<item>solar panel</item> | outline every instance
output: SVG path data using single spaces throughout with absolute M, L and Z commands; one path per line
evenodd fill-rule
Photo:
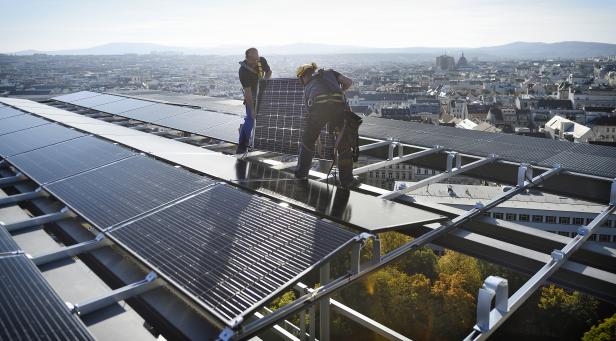
M 19 246 L 18 246 L 9 233 L 4 227 L 0 226 L 0 257 L 4 254 L 14 252 L 20 250 Z
M 87 91 L 80 91 L 78 92 L 59 96 L 51 98 L 54 100 L 70 103 L 71 103 L 75 101 L 91 97 L 100 96 L 101 94 L 99 93 Z
M 2 135 L 26 129 L 46 124 L 51 124 L 51 122 L 28 114 L 23 115 L 15 116 L 8 118 L 3 119 L 0 124 L 0 135 Z
M 18 154 L 60 142 L 83 136 L 83 134 L 75 130 L 64 127 L 57 124 L 47 124 L 7 134 L 0 136 L 0 156 L 5 157 Z
M 67 178 L 44 186 L 46 190 L 73 209 L 100 229 L 104 229 L 123 221 L 167 203 L 206 186 L 213 181 L 208 178 L 199 176 L 148 157 L 139 155 L 112 164 Z
M 248 175 L 244 175 L 240 170 L 241 163 L 238 162 L 237 170 L 238 176 L 237 182 L 242 186 L 280 199 L 308 209 L 328 219 L 362 230 L 374 232 L 382 232 L 390 230 L 400 230 L 445 220 L 445 217 L 434 213 L 389 201 L 354 191 L 344 190 L 330 184 L 314 181 L 308 182 L 295 179 L 292 174 L 275 170 L 260 164 L 252 163 L 248 164 Z
M 134 99 L 127 99 L 129 98 L 109 103 L 93 107 L 93 109 L 111 114 L 118 115 L 124 112 L 140 108 L 150 106 L 155 104 L 152 102 L 145 101 Z
M 156 122 L 155 124 L 200 135 L 214 137 L 207 134 L 211 131 L 214 132 L 216 127 L 225 126 L 222 132 L 235 132 L 233 141 L 237 141 L 237 130 L 241 122 L 243 122 L 243 118 L 239 116 L 203 110 L 195 110 L 163 119 Z
M 147 122 L 156 122 L 165 118 L 180 114 L 185 112 L 194 110 L 194 109 L 187 107 L 164 104 L 152 104 L 154 105 L 123 112 L 121 116 L 129 118 L 136 120 Z
M 500 133 L 481 132 L 463 129 L 411 122 L 370 117 L 365 117 L 360 129 L 360 136 L 378 139 L 393 137 L 404 143 L 426 147 L 432 147 L 438 144 L 448 149 L 467 154 L 479 156 L 498 155 L 501 159 L 521 163 L 531 163 L 547 167 L 551 167 L 558 162 L 565 168 L 572 171 L 612 178 L 616 177 L 616 148 L 612 147 L 577 143 Z
M 228 123 L 209 128 L 204 131 L 202 135 L 209 137 L 219 140 L 234 143 L 236 143 L 238 139 L 238 131 L 240 123 L 244 118 L 239 117 L 232 120 Z
M 115 95 L 100 94 L 102 95 L 90 97 L 78 100 L 73 101 L 70 103 L 84 107 L 90 108 L 101 105 L 122 100 L 126 97 L 114 96 Z
M 303 98 L 303 88 L 298 79 L 285 78 L 264 80 L 260 84 L 260 89 L 258 97 L 258 104 L 254 135 L 254 148 L 292 155 L 298 154 L 302 134 L 305 129 L 307 111 Z M 332 159 L 334 142 L 334 134 L 324 127 L 321 132 L 315 155 L 316 158 Z
M 8 161 L 33 180 L 40 184 L 51 182 L 120 160 L 135 154 L 127 149 L 92 136 L 85 136 L 18 155 L 8 158 Z
M 25 114 L 25 113 L 21 111 L 10 107 L 4 106 L 0 108 L 0 120 L 7 118 Z
M 71 314 L 66 305 L 50 287 L 34 264 L 24 255 L 0 257 L 0 340 L 94 340 L 83 324 Z
M 229 324 L 233 318 L 248 315 L 269 299 L 292 285 L 313 266 L 353 238 L 355 234 L 299 211 L 244 192 L 226 185 L 218 185 L 113 231 L 110 235 L 186 293 L 217 317 Z

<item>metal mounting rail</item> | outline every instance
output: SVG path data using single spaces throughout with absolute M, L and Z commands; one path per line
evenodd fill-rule
M 364 151 L 390 145 L 394 141 L 391 139 L 387 139 L 389 140 L 381 141 L 377 142 L 359 146 L 359 152 Z
M 51 252 L 33 257 L 32 260 L 37 266 L 39 266 L 53 262 L 58 260 L 67 258 L 71 257 L 87 252 L 97 249 L 104 246 L 109 245 L 109 243 L 103 233 L 97 235 L 94 239 L 73 245 L 65 247 L 60 250 Z
M 569 243 L 559 250 L 554 250 L 551 254 L 551 259 L 508 299 L 507 280 L 496 276 L 490 276 L 485 281 L 483 287 L 479 289 L 477 309 L 477 323 L 465 340 L 485 340 L 499 327 L 553 274 L 566 263 L 569 257 L 580 248 L 606 219 L 616 211 L 616 178 L 611 187 L 610 204 L 589 224 L 578 229 L 577 234 Z M 495 299 L 495 308 L 491 309 L 492 303 Z
M 351 270 L 346 274 L 333 280 L 310 293 L 301 297 L 259 320 L 251 322 L 245 325 L 239 325 L 235 330 L 225 329 L 219 336 L 219 340 L 240 339 L 247 338 L 256 334 L 287 316 L 306 309 L 320 300 L 328 297 L 337 290 L 373 271 L 377 270 L 404 255 L 408 252 L 413 251 L 431 242 L 467 222 L 504 202 L 527 189 L 534 187 L 562 171 L 560 164 L 531 179 L 518 179 L 518 185 L 485 204 L 479 203 L 472 209 L 431 231 L 391 251 L 379 259 L 377 255 L 373 253 L 377 258 L 361 267 L 359 253 L 359 248 L 353 250 L 351 257 Z M 519 173 L 527 175 L 528 166 L 521 164 Z
M 130 284 L 112 291 L 100 297 L 93 299 L 74 305 L 67 303 L 71 312 L 80 315 L 85 315 L 134 296 L 142 294 L 161 285 L 155 272 L 150 272 L 143 280 Z
M 20 202 L 26 201 L 48 196 L 48 193 L 39 187 L 35 191 L 24 193 L 17 194 L 5 197 L 0 198 L 0 208 L 10 206 L 16 204 Z
M 20 172 L 19 172 L 12 176 L 1 178 L 0 179 L 0 188 L 2 188 L 13 185 L 13 184 L 21 182 L 27 180 L 28 178 Z
M 440 146 L 435 146 L 435 148 L 425 150 L 405 155 L 401 153 L 397 157 L 393 157 L 388 160 L 383 161 L 357 168 L 353 170 L 353 175 L 357 175 L 365 173 L 370 171 L 375 170 L 392 165 L 401 163 L 409 161 L 418 158 L 434 154 L 440 152 L 443 148 Z M 402 150 L 401 148 L 398 150 Z
M 403 195 L 414 190 L 443 180 L 470 170 L 498 160 L 498 156 L 494 155 L 469 163 L 463 166 L 460 166 L 458 153 L 448 153 L 447 171 L 425 179 L 418 182 L 408 187 L 379 196 L 379 198 L 391 200 Z M 452 168 L 453 158 L 456 158 L 457 168 Z
M 12 232 L 28 228 L 58 221 L 62 220 L 77 217 L 74 213 L 67 208 L 64 208 L 58 212 L 47 214 L 8 224 L 0 223 L 7 231 Z

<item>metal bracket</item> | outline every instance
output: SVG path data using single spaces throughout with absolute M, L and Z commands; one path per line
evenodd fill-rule
M 508 304 L 508 282 L 507 280 L 497 276 L 489 276 L 484 282 L 483 286 L 479 290 L 478 294 L 477 313 L 477 323 L 474 328 L 479 331 L 482 332 L 488 331 L 493 324 L 509 311 Z M 491 314 L 492 307 L 492 303 L 495 299 L 495 311 L 499 313 L 495 315 Z
M 23 181 L 28 179 L 28 177 L 27 177 L 20 172 L 19 172 L 12 176 L 1 178 L 0 179 L 0 188 L 3 188 Z
M 43 197 L 49 196 L 49 194 L 40 187 L 35 190 L 36 191 L 17 194 L 10 196 L 0 198 L 0 208 L 10 206 L 17 203 Z
M 611 186 L 610 199 L 609 204 L 612 205 L 616 205 L 616 178 L 614 178 Z
M 449 152 L 446 152 L 447 156 L 446 173 L 450 173 L 454 170 L 457 170 L 461 168 L 461 157 L 460 153 L 451 151 L 447 151 Z M 453 166 L 454 158 L 455 160 L 455 169 Z
M 43 225 L 49 223 L 71 218 L 74 218 L 76 215 L 66 207 L 59 211 L 59 212 L 47 214 L 20 221 L 7 224 L 0 222 L 0 223 L 7 231 L 12 232 L 31 227 Z
M 37 266 L 39 266 L 56 261 L 62 259 L 75 256 L 79 254 L 91 251 L 107 245 L 109 244 L 105 238 L 104 234 L 100 233 L 93 240 L 87 241 L 66 247 L 58 251 L 48 253 L 33 257 L 32 260 Z
M 522 187 L 528 184 L 528 180 L 532 179 L 532 168 L 527 164 L 521 163 L 518 169 L 517 181 L 517 185 L 518 187 Z
M 78 304 L 73 305 L 71 311 L 76 314 L 81 315 L 85 315 L 118 302 L 146 292 L 159 286 L 160 282 L 156 280 L 158 277 L 155 272 L 150 272 L 143 280 L 133 283 L 112 291 L 100 297 Z

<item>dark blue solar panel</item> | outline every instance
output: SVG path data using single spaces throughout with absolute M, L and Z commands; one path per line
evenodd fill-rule
M 180 288 L 212 313 L 228 323 L 234 318 L 247 315 L 265 303 L 267 299 L 293 285 L 309 269 L 352 238 L 355 234 L 292 208 L 281 206 L 273 202 L 225 185 L 218 185 L 113 231 L 109 234 Z
M 0 258 L 0 340 L 94 340 L 83 324 L 75 316 L 71 314 L 65 303 L 61 300 L 45 280 L 38 269 L 24 254 Z
M 46 185 L 45 189 L 100 229 L 104 229 L 172 201 L 206 186 L 212 182 L 212 180 L 166 164 L 151 158 L 139 155 L 112 164 L 83 173 Z
M 18 154 L 75 138 L 85 135 L 75 130 L 64 127 L 57 124 L 46 124 L 39 126 L 11 133 L 0 136 L 0 156 L 5 157 Z

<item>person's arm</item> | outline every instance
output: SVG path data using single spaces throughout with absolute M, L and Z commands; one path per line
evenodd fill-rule
M 272 75 L 272 71 L 270 66 L 269 65 L 267 61 L 264 57 L 261 57 L 264 65 L 263 65 L 265 72 L 264 78 L 266 79 L 270 79 Z
M 244 98 L 245 104 L 250 110 L 250 112 L 253 119 L 255 116 L 255 111 L 253 97 L 251 87 L 245 87 L 244 89 L 243 87 L 244 93 Z
M 344 92 L 350 88 L 352 86 L 353 82 L 351 79 L 341 74 L 338 74 L 337 79 L 341 86 L 342 91 Z

